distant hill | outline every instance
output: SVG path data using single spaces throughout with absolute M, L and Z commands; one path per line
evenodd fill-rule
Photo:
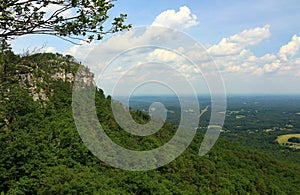
M 300 166 L 272 159 L 266 154 L 242 147 L 238 144 L 219 139 L 217 143 L 207 155 L 201 157 L 197 155 L 203 136 L 198 133 L 189 148 L 179 157 L 169 164 L 152 171 L 138 172 L 125 171 L 114 168 L 102 162 L 92 155 L 80 139 L 74 123 L 71 106 L 72 100 L 72 87 L 75 73 L 79 67 L 84 67 L 70 56 L 63 56 L 59 54 L 38 54 L 22 57 L 10 53 L 1 55 L 7 60 L 1 62 L 0 127 L 0 193 L 9 194 L 300 194 Z M 162 145 L 174 135 L 176 128 L 170 124 L 165 124 L 162 130 L 152 136 L 144 137 L 133 136 L 123 131 L 114 120 L 110 106 L 111 98 L 104 96 L 102 89 L 97 89 L 95 97 L 98 116 L 110 138 L 117 143 L 130 149 L 141 150 L 148 150 Z M 146 123 L 149 117 L 146 113 L 131 111 L 133 118 L 140 123 Z M 93 86 L 93 74 L 86 69 L 83 80 Z

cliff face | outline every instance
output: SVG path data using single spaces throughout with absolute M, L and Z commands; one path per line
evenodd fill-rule
M 38 87 L 37 83 L 44 83 L 43 77 L 34 77 L 36 76 L 32 73 L 26 73 L 22 74 L 16 75 L 18 78 L 19 84 L 23 87 L 27 88 L 30 94 L 33 98 L 35 101 L 39 99 L 42 100 L 48 100 L 45 89 L 41 88 Z
M 5 72 L 6 82 L 18 83 L 21 87 L 26 88 L 35 101 L 39 100 L 46 101 L 49 99 L 49 96 L 53 95 L 54 91 L 51 87 L 51 83 L 60 80 L 64 82 L 74 83 L 76 74 L 80 82 L 82 82 L 89 86 L 95 86 L 95 82 L 93 80 L 94 74 L 90 72 L 88 68 L 84 67 L 78 63 L 72 58 L 69 57 L 67 58 L 63 56 L 55 54 L 36 54 L 34 55 L 22 60 L 13 66 L 12 70 Z M 76 71 L 80 68 L 79 72 Z
M 44 53 L 42 54 L 36 54 L 24 57 L 14 56 L 14 58 L 9 58 L 5 64 L 0 62 L 1 71 L 0 72 L 0 104 L 5 106 L 1 109 L 0 107 L 0 130 L 7 130 L 9 125 L 15 120 L 16 113 L 20 112 L 25 113 L 30 112 L 26 107 L 21 111 L 15 108 L 15 101 L 19 101 L 18 105 L 27 104 L 33 104 L 35 100 L 40 107 L 45 107 L 57 93 L 61 92 L 60 85 L 64 85 L 68 86 L 68 90 L 71 90 L 76 76 L 77 82 L 81 82 L 88 86 L 95 86 L 94 79 L 94 74 L 90 72 L 88 68 L 75 61 L 72 57 L 68 57 L 57 54 Z M 22 91 L 27 95 L 23 96 L 18 94 L 18 91 Z M 12 114 L 8 114 L 10 109 Z M 30 96 L 25 93 L 28 92 Z

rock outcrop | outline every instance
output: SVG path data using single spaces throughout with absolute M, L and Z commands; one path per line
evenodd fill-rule
M 73 83 L 76 77 L 77 81 L 82 82 L 88 86 L 95 86 L 94 78 L 94 74 L 90 72 L 88 68 L 81 65 L 73 61 L 68 61 L 65 59 L 57 58 L 59 59 L 44 60 L 37 62 L 31 62 L 26 61 L 27 65 L 21 64 L 16 65 L 16 70 L 13 72 L 9 72 L 8 76 L 12 82 L 18 82 L 20 86 L 26 88 L 35 101 L 40 100 L 45 101 L 49 100 L 49 96 L 53 94 L 54 92 L 49 83 L 60 80 L 66 82 Z M 43 55 L 42 53 L 38 55 Z

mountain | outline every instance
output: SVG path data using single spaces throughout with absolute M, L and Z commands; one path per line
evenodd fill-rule
M 203 137 L 199 132 L 186 151 L 175 160 L 167 165 L 151 171 L 126 171 L 114 168 L 96 158 L 87 148 L 82 141 L 76 129 L 72 112 L 72 90 L 75 74 L 78 68 L 82 68 L 82 81 L 89 85 L 93 85 L 93 74 L 70 56 L 49 53 L 37 54 L 22 57 L 11 53 L 2 55 L 1 67 L 0 124 L 0 193 L 5 194 L 300 194 L 300 166 L 271 158 L 268 154 L 242 147 L 238 143 L 230 142 L 224 139 L 219 139 L 211 151 L 204 156 L 198 156 L 198 151 Z M 115 121 L 111 109 L 111 96 L 106 97 L 101 89 L 96 89 L 95 102 L 98 117 L 106 132 L 114 142 L 129 149 L 140 150 L 149 150 L 161 146 L 175 134 L 177 128 L 170 124 L 165 124 L 159 132 L 151 136 L 143 137 L 135 136 L 123 131 Z M 146 123 L 149 119 L 148 115 L 140 111 L 131 111 L 133 118 L 140 123 Z

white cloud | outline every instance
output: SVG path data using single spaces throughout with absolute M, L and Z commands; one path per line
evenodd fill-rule
M 279 69 L 281 66 L 280 60 L 277 60 L 272 63 L 270 64 L 265 64 L 263 68 L 264 72 L 266 73 L 270 73 L 275 71 Z
M 258 75 L 257 76 L 263 75 L 264 71 L 263 72 L 263 68 L 259 67 L 255 69 L 254 70 L 252 74 L 254 75 Z
M 80 41 L 80 45 L 75 45 L 68 50 L 63 52 L 63 53 L 72 55 L 73 56 L 80 60 L 84 60 L 86 57 L 95 46 L 95 44 L 94 42 L 88 43 L 85 41 Z
M 265 55 L 260 58 L 259 58 L 261 62 L 268 62 L 273 61 L 277 59 L 276 55 L 272 54 L 265 54 Z
M 272 73 L 273 76 L 283 75 L 296 76 L 300 69 L 300 58 L 294 58 L 299 51 L 300 47 L 300 37 L 294 35 L 291 40 L 288 44 L 282 46 L 277 54 L 270 54 L 268 53 L 260 57 L 255 56 L 249 49 L 245 49 L 239 50 L 235 53 L 231 53 L 230 55 L 215 55 L 213 56 L 218 65 L 221 66 L 222 71 L 224 74 L 229 73 L 246 77 L 252 75 L 261 76 L 265 74 Z M 223 38 L 223 40 L 235 40 L 239 40 L 235 34 L 229 38 Z M 256 44 L 260 42 L 257 41 L 252 41 L 252 44 Z M 248 30 L 249 32 L 253 30 Z M 240 33 L 239 35 L 244 33 Z M 208 49 L 211 50 L 211 48 Z
M 288 59 L 288 57 L 292 57 L 297 54 L 298 50 L 299 52 L 300 44 L 300 37 L 296 35 L 295 34 L 292 38 L 292 40 L 287 44 L 281 47 L 280 50 L 278 54 L 282 60 L 287 61 Z
M 273 54 L 267 53 L 263 56 L 259 57 L 253 54 L 251 50 L 246 47 L 252 46 L 257 44 L 271 35 L 269 25 L 265 25 L 264 27 L 260 27 L 252 29 L 245 30 L 228 38 L 223 38 L 218 44 L 211 46 L 208 50 L 222 70 L 223 74 L 229 73 L 246 77 L 250 75 L 262 75 L 270 73 L 274 76 L 279 75 L 295 75 L 300 69 L 300 60 L 298 61 L 295 57 L 300 48 L 300 37 L 294 35 L 291 40 L 288 44 L 282 46 L 277 54 Z
M 148 60 L 151 61 L 165 62 L 178 61 L 182 61 L 182 57 L 180 57 L 177 53 L 164 49 L 156 49 L 148 55 Z
M 56 53 L 57 52 L 56 48 L 52 47 L 47 47 L 45 50 L 46 53 Z
M 208 73 L 212 65 L 209 61 L 210 59 L 206 52 L 199 52 L 199 49 L 192 49 L 199 47 L 195 43 L 183 41 L 179 42 L 180 36 L 163 28 L 153 28 L 153 26 L 167 26 L 178 29 L 184 29 L 198 24 L 196 17 L 190 12 L 189 8 L 184 6 L 177 12 L 174 10 L 168 10 L 157 16 L 151 27 L 142 29 L 137 29 L 120 34 L 115 35 L 106 41 L 102 41 L 99 48 L 95 47 L 97 43 L 88 44 L 84 43 L 80 46 L 75 46 L 70 49 L 69 53 L 83 60 L 87 54 L 92 51 L 89 59 L 94 60 L 90 63 L 85 61 L 85 63 L 94 65 L 94 67 L 90 67 L 92 71 L 99 69 L 112 60 L 120 54 L 121 56 L 116 63 L 109 64 L 110 68 L 107 68 L 106 83 L 101 83 L 106 90 L 112 87 L 121 77 L 126 76 L 126 82 L 132 80 L 135 82 L 144 80 L 152 75 L 157 77 L 166 79 L 170 82 L 178 79 L 180 75 L 193 81 L 195 76 Z M 276 54 L 267 53 L 262 56 L 256 56 L 249 47 L 260 43 L 271 36 L 270 25 L 245 30 L 232 36 L 223 38 L 219 43 L 208 48 L 208 51 L 216 62 L 222 72 L 224 77 L 231 78 L 238 76 L 240 79 L 249 78 L 254 79 L 269 73 L 270 76 L 283 75 L 292 75 L 294 76 L 300 72 L 300 60 L 290 59 L 284 62 L 283 57 L 293 58 L 299 50 L 300 44 L 300 38 L 295 35 L 287 45 L 281 47 L 279 52 Z M 135 69 L 140 64 L 144 65 L 150 62 L 159 62 L 161 66 L 156 66 L 157 70 L 150 66 L 146 69 Z M 189 65 L 184 57 L 189 57 L 191 61 L 196 62 L 197 65 L 201 65 L 201 70 Z M 167 70 L 162 67 L 170 64 L 178 73 Z M 185 56 L 178 55 L 185 53 Z
M 295 66 L 300 66 L 300 58 L 296 58 L 295 60 L 294 58 L 293 64 L 297 65 Z
M 241 71 L 241 67 L 239 66 L 229 66 L 228 69 L 230 72 L 240 72 Z
M 138 47 L 142 45 L 161 45 L 166 44 L 164 40 L 168 40 L 172 39 L 176 40 L 176 36 L 181 34 L 176 32 L 172 33 L 163 33 L 167 29 L 159 27 L 169 27 L 177 29 L 185 29 L 193 26 L 198 24 L 196 15 L 192 14 L 189 8 L 185 6 L 180 7 L 179 11 L 175 13 L 175 10 L 168 10 L 163 12 L 157 16 L 151 27 L 143 32 L 141 31 L 140 37 L 136 35 L 138 30 L 125 32 L 126 33 L 117 34 L 105 41 L 101 41 L 101 47 L 106 49 L 98 52 L 102 54 L 101 57 L 103 62 L 104 60 L 113 58 L 110 54 L 114 55 L 119 52 L 122 52 L 131 48 Z M 65 52 L 72 55 L 81 60 L 85 59 L 86 55 L 90 53 L 96 44 L 88 44 L 84 42 L 81 42 L 82 45 L 78 45 L 74 46 Z M 165 52 L 161 54 L 162 50 L 157 50 L 150 57 L 154 58 L 158 58 L 168 60 L 167 58 L 172 58 L 171 54 Z M 178 52 L 181 52 L 180 49 L 179 47 Z M 152 26 L 159 26 L 156 28 Z
M 119 66 L 113 69 L 115 71 L 120 71 L 124 68 L 121 66 Z
M 214 45 L 208 49 L 209 53 L 213 55 L 231 55 L 236 54 L 240 52 L 248 46 L 255 45 L 259 43 L 263 40 L 271 36 L 270 29 L 270 25 L 266 25 L 263 27 L 259 27 L 252 29 L 245 30 L 228 38 L 223 38 L 218 44 Z
M 153 26 L 157 26 L 168 27 L 180 30 L 186 29 L 191 27 L 194 26 L 198 25 L 197 17 L 196 15 L 191 13 L 190 9 L 186 6 L 182 6 L 177 13 L 175 10 L 167 10 L 158 15 L 155 20 L 152 24 Z

